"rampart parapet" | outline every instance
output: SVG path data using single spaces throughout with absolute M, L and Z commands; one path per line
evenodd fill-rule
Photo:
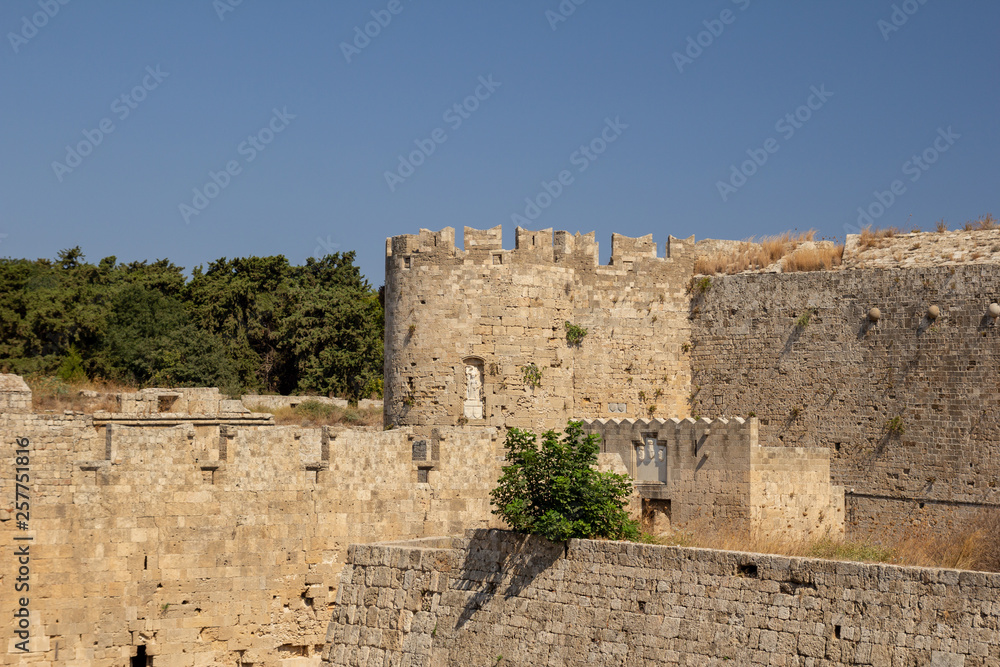
M 619 455 L 642 497 L 644 519 L 650 532 L 664 532 L 674 526 L 703 522 L 728 524 L 796 538 L 844 535 L 844 489 L 830 483 L 830 450 L 823 448 L 759 446 L 759 421 L 755 418 L 685 418 L 663 419 L 595 419 L 583 421 L 584 430 L 601 436 L 601 452 Z
M 515 228 L 515 246 L 513 250 L 504 249 L 502 241 L 502 225 L 483 230 L 465 226 L 463 248 L 456 246 L 454 228 L 446 227 L 439 231 L 420 229 L 418 234 L 405 234 L 388 238 L 386 242 L 387 273 L 432 264 L 445 264 L 461 262 L 498 266 L 514 264 L 561 264 L 578 269 L 596 269 L 599 265 L 599 246 L 593 231 L 586 234 L 551 229 L 531 230 L 520 227 Z M 662 256 L 652 235 L 634 238 L 615 233 L 611 241 L 612 252 L 609 266 L 631 270 L 639 260 L 667 260 L 682 258 L 694 251 L 694 236 L 681 240 L 669 235 L 665 241 Z

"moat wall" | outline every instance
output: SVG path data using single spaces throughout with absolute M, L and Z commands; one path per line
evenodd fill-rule
M 920 268 L 864 269 L 785 274 L 747 274 L 712 278 L 710 287 L 691 302 L 692 413 L 703 416 L 755 415 L 760 421 L 760 444 L 829 447 L 833 482 L 847 488 L 847 535 L 889 535 L 914 525 L 944 530 L 974 517 L 985 506 L 1000 506 L 1000 373 L 1000 327 L 987 311 L 1000 294 L 1000 272 L 994 264 Z M 866 317 L 873 306 L 882 312 L 877 324 Z M 939 306 L 940 316 L 934 321 L 926 315 L 930 306 Z M 889 423 L 897 416 L 903 432 L 894 432 Z
M 12 506 L 0 510 L 0 530 L 6 549 L 14 549 L 14 537 L 30 536 L 30 590 L 22 594 L 30 600 L 29 653 L 15 651 L 12 621 L 0 625 L 0 641 L 12 664 L 121 667 L 143 646 L 156 667 L 218 665 L 299 667 L 317 664 L 348 543 L 459 533 L 471 525 L 490 525 L 488 494 L 498 474 L 498 461 L 490 430 L 439 429 L 432 437 L 415 438 L 406 428 L 384 433 L 333 428 L 201 426 L 148 427 L 96 427 L 91 417 L 5 413 L 0 416 L 3 459 L 11 465 L 0 479 L 0 495 L 12 504 L 15 494 L 13 469 L 15 438 L 30 439 L 30 531 L 18 531 Z M 0 617 L 14 619 L 13 567 L 1 575 Z
M 470 531 L 464 539 L 352 546 L 343 572 L 324 655 L 325 665 L 652 665 L 899 666 L 986 667 L 1000 664 L 1000 574 L 840 562 L 604 541 L 572 540 L 566 546 L 503 531 Z

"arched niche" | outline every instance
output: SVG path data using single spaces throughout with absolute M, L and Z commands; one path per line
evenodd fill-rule
M 484 418 L 484 382 L 485 378 L 483 358 L 469 356 L 463 359 L 463 366 L 462 377 L 464 381 L 459 385 L 462 389 L 464 394 L 463 415 L 468 420 L 480 420 Z

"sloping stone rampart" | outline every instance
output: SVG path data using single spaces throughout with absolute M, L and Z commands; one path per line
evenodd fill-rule
M 833 667 L 860 665 L 872 667 L 994 667 L 1000 663 L 1000 574 L 853 563 L 603 541 L 572 540 L 565 546 L 501 531 L 471 531 L 464 539 L 352 546 L 342 576 L 324 653 L 324 665 L 372 666 L 385 664 L 418 666 L 517 665 L 763 665 L 787 667 Z

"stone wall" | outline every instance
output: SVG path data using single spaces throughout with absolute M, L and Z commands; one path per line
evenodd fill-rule
M 464 249 L 455 248 L 453 228 L 387 239 L 385 302 L 385 423 L 411 425 L 419 429 L 464 423 L 539 429 L 562 428 L 570 417 L 579 418 L 686 415 L 691 366 L 681 346 L 689 337 L 687 288 L 693 265 L 693 240 L 668 239 L 661 257 L 651 236 L 634 239 L 613 235 L 611 266 L 597 266 L 598 248 L 593 235 L 517 229 L 515 250 L 502 250 L 500 227 L 482 231 L 466 227 Z M 588 333 L 577 346 L 567 340 L 566 322 L 585 328 Z
M 995 265 L 978 264 L 927 268 L 863 269 L 791 274 L 748 274 L 711 278 L 709 288 L 692 301 L 692 413 L 705 416 L 754 415 L 760 419 L 761 444 L 829 448 L 834 482 L 847 487 L 848 534 L 887 536 L 914 525 L 943 531 L 974 517 L 983 507 L 1000 505 L 1000 374 L 1000 328 L 988 309 L 1000 293 L 1000 273 Z M 871 307 L 881 310 L 877 323 L 867 319 Z M 927 313 L 935 305 L 941 313 L 933 320 Z
M 467 538 L 403 544 L 352 545 L 342 576 L 324 653 L 324 665 L 714 665 L 718 664 L 835 667 L 839 665 L 981 667 L 1000 665 L 1000 574 L 851 563 L 601 541 L 571 540 L 566 546 L 498 531 L 470 531 Z
M 797 538 L 844 537 L 844 490 L 830 483 L 830 452 L 823 448 L 785 447 L 760 447 L 758 440 L 758 419 L 732 419 L 585 420 L 584 430 L 601 435 L 601 451 L 619 455 L 643 498 L 645 514 L 666 513 L 661 525 L 674 527 L 711 525 L 738 528 L 746 527 L 774 534 L 785 534 Z
M 844 266 L 856 268 L 910 268 L 952 265 L 987 264 L 1000 264 L 1000 229 L 971 230 L 896 234 L 892 236 L 865 240 L 861 235 L 850 234 L 846 236 L 844 259 Z
M 31 411 L 32 395 L 31 390 L 19 375 L 0 373 L 0 412 L 20 413 Z
M 15 496 L 13 466 L 16 437 L 30 440 L 30 531 L 18 530 L 12 506 L 0 510 L 0 531 L 6 550 L 27 543 L 30 548 L 30 653 L 15 651 L 14 623 L 0 624 L 0 646 L 19 664 L 121 667 L 143 646 L 155 666 L 221 665 L 298 667 L 317 664 L 348 543 L 460 532 L 471 525 L 490 525 L 489 493 L 499 472 L 492 430 L 442 429 L 417 439 L 408 428 L 385 432 L 360 432 L 347 429 L 186 424 L 174 427 L 97 427 L 91 417 L 4 413 L 0 415 L 3 460 L 9 473 L 0 476 L 0 497 L 12 505 Z M 0 616 L 12 620 L 15 604 L 12 557 L 5 564 Z
M 347 408 L 350 404 L 347 399 L 341 398 L 320 396 L 298 395 L 292 396 L 248 394 L 241 396 L 241 402 L 248 408 L 274 410 L 282 408 L 293 408 L 305 402 L 316 402 L 341 408 Z M 358 409 L 383 409 L 383 401 L 375 399 L 361 399 L 358 403 Z

